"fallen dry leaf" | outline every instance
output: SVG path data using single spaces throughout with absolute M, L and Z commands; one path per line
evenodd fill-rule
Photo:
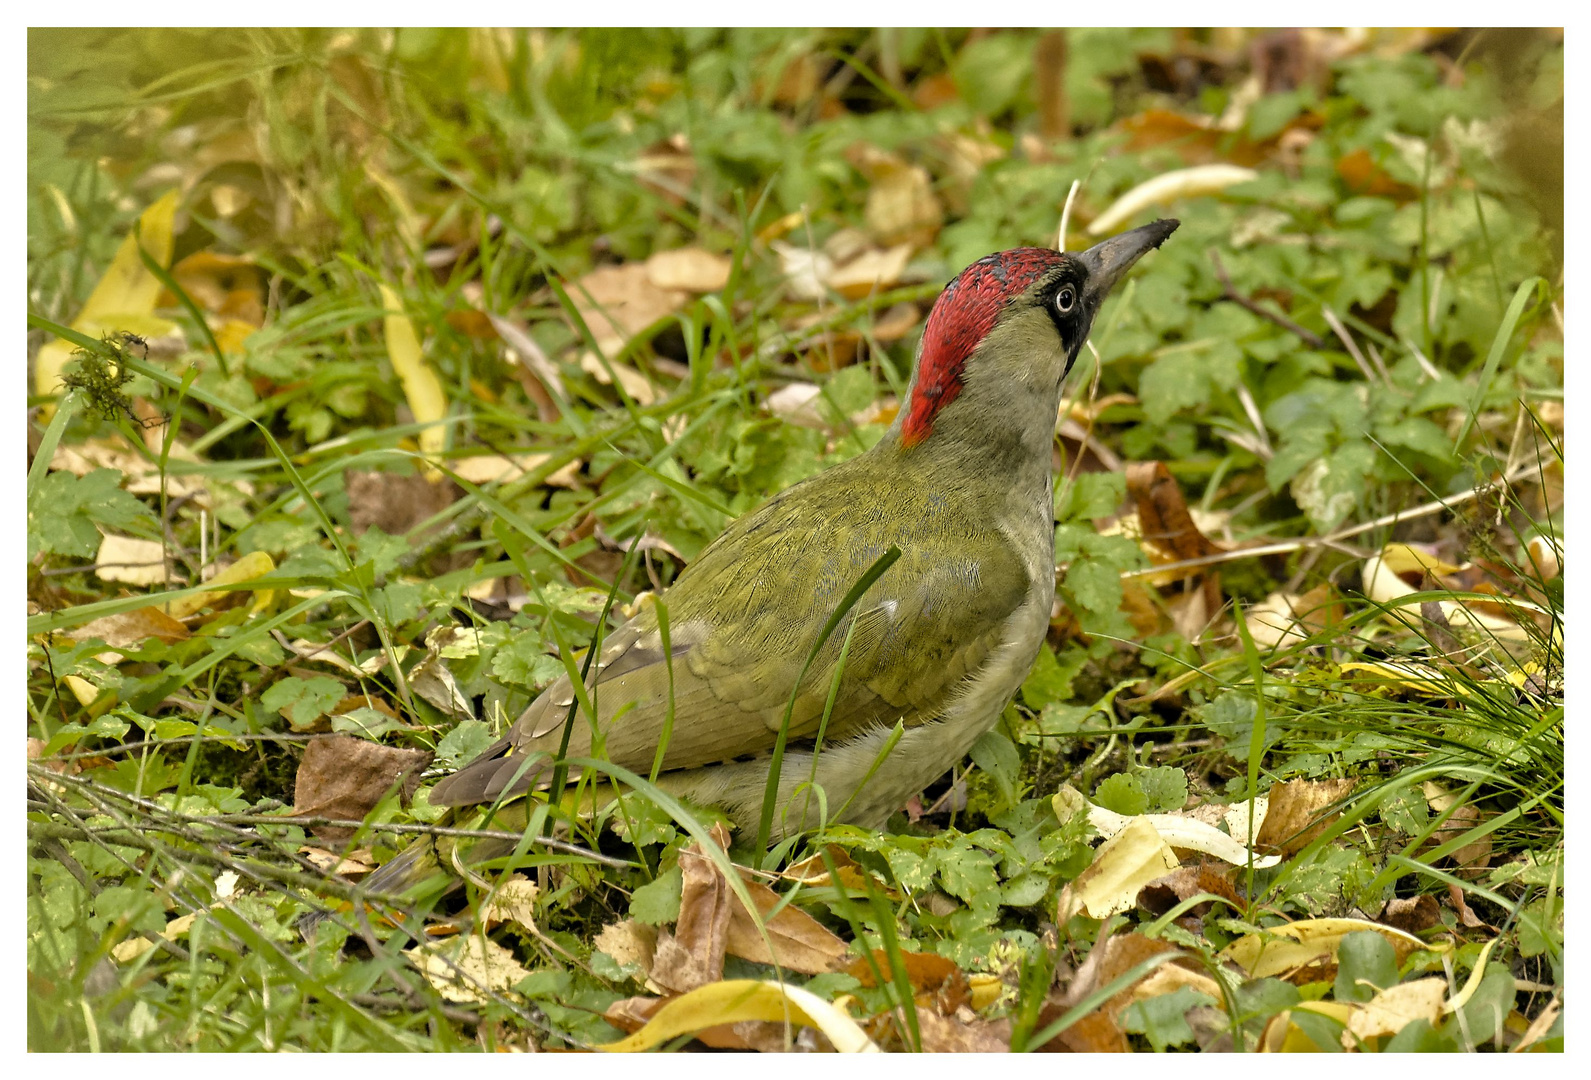
M 388 357 L 398 378 L 415 422 L 428 425 L 417 436 L 422 455 L 439 454 L 445 446 L 447 430 L 442 421 L 448 413 L 448 398 L 437 373 L 424 359 L 421 343 L 410 318 L 405 314 L 401 300 L 391 288 L 383 284 L 379 286 L 384 308 L 384 337 Z
M 1193 866 L 1185 865 L 1165 876 L 1151 882 L 1141 890 L 1137 899 L 1139 905 L 1154 915 L 1164 914 L 1180 903 L 1202 893 L 1220 897 L 1235 911 L 1243 910 L 1243 903 L 1228 879 L 1228 869 L 1219 864 L 1201 863 Z M 1203 901 L 1188 909 L 1182 919 L 1200 920 L 1208 914 L 1214 903 L 1210 901 Z
M 1272 593 L 1259 603 L 1244 610 L 1244 617 L 1252 640 L 1262 649 L 1280 649 L 1303 643 L 1308 637 L 1335 624 L 1340 617 L 1340 604 L 1333 603 L 1333 593 L 1329 584 L 1323 584 L 1301 595 L 1278 591 Z
M 176 282 L 202 310 L 212 315 L 241 322 L 254 329 L 263 324 L 263 296 L 258 269 L 249 257 L 204 250 L 190 254 L 171 267 L 171 275 Z M 165 290 L 158 306 L 174 306 L 176 297 Z
M 309 740 L 297 770 L 294 795 L 294 814 L 360 821 L 396 785 L 401 784 L 403 801 L 407 801 L 419 785 L 421 773 L 434 756 L 430 752 L 396 748 L 345 735 L 322 735 Z M 313 826 L 309 829 L 324 840 L 335 841 L 349 839 L 355 830 L 345 827 Z
M 208 607 L 222 610 L 250 597 L 247 590 L 225 590 L 219 588 L 170 601 L 165 605 L 166 611 L 173 619 L 184 619 Z M 272 558 L 264 551 L 254 551 L 244 555 L 221 570 L 208 580 L 208 584 L 215 586 L 233 585 L 253 580 L 273 571 L 275 567 Z M 273 596 L 273 590 L 266 589 L 256 592 L 254 601 L 256 608 L 269 604 Z
M 764 940 L 755 921 L 737 898 L 732 899 L 726 938 L 726 952 L 754 962 L 770 964 L 805 974 L 819 974 L 830 970 L 850 951 L 847 944 L 805 912 L 788 903 L 775 914 L 769 915 L 782 899 L 774 890 L 742 872 L 742 877 L 764 923 L 768 939 Z
M 1130 463 L 1126 469 L 1127 492 L 1136 507 L 1140 542 L 1153 563 L 1168 563 L 1200 558 L 1223 552 L 1224 548 L 1208 539 L 1196 524 L 1178 484 L 1162 461 L 1145 461 Z M 1202 577 L 1205 615 L 1199 626 L 1221 608 L 1222 602 L 1218 576 L 1214 571 L 1194 571 L 1148 577 L 1149 582 L 1159 585 L 1174 580 Z
M 1429 943 L 1395 928 L 1361 919 L 1338 918 L 1303 920 L 1240 937 L 1220 952 L 1220 959 L 1237 963 L 1254 979 L 1280 975 L 1327 961 L 1335 963 L 1338 945 L 1347 934 L 1366 930 L 1378 932 L 1392 945 L 1399 964 L 1415 949 L 1445 949 L 1440 943 Z
M 1468 905 L 1462 888 L 1456 883 L 1449 883 L 1449 896 L 1451 906 L 1457 915 L 1461 925 L 1471 928 L 1487 929 L 1495 932 L 1496 928 L 1480 919 Z
M 677 291 L 704 293 L 715 292 L 727 285 L 732 267 L 730 257 L 693 247 L 653 253 L 644 263 L 648 279 L 654 287 L 666 293 Z
M 604 355 L 613 356 L 640 331 L 683 307 L 689 295 L 681 289 L 661 288 L 654 284 L 647 264 L 638 262 L 596 268 L 571 285 L 567 293 Z
M 640 405 L 650 405 L 658 399 L 658 392 L 648 379 L 632 367 L 609 360 L 605 363 L 595 352 L 587 350 L 580 355 L 579 367 L 604 385 L 612 385 L 615 377 L 626 393 Z M 612 355 L 618 349 L 604 349 L 605 354 Z
M 1344 1049 L 1353 1050 L 1358 1041 L 1396 1034 L 1414 1020 L 1423 1019 L 1434 1025 L 1440 1020 L 1447 987 L 1446 980 L 1439 975 L 1398 984 L 1381 991 L 1348 1019 L 1342 1038 Z
M 453 459 L 447 463 L 449 468 L 463 480 L 479 485 L 495 482 L 510 482 L 518 479 L 545 463 L 550 455 L 543 453 L 523 453 L 510 456 L 491 454 Z M 582 463 L 579 459 L 566 464 L 547 476 L 543 482 L 545 486 L 573 489 Z
M 821 395 L 821 387 L 813 383 L 790 382 L 767 396 L 766 405 L 771 414 L 795 425 L 825 431 L 829 426 L 814 404 Z
M 490 1000 L 490 993 L 503 994 L 532 973 L 517 962 L 509 950 L 481 934 L 472 933 L 455 937 L 445 942 L 423 942 L 405 951 L 405 955 L 431 985 L 446 999 L 454 1002 L 483 1004 Z
M 966 975 L 954 962 L 936 954 L 903 951 L 899 954 L 919 1007 L 932 1009 L 946 1016 L 970 1002 L 970 988 Z M 894 980 L 889 954 L 882 950 L 873 950 L 871 963 L 865 958 L 856 958 L 843 969 L 846 973 L 858 979 L 863 987 L 870 988 L 878 984 L 874 972 L 875 965 L 887 983 Z
M 753 1021 L 801 1024 L 818 1028 L 840 1052 L 880 1052 L 878 1048 L 849 1016 L 833 1005 L 798 986 L 748 980 L 730 980 L 711 983 L 668 1001 L 656 1009 L 642 1028 L 624 1039 L 594 1048 L 608 1052 L 641 1052 L 684 1034 L 693 1034 L 707 1028 Z
M 78 642 L 96 638 L 115 648 L 136 646 L 152 638 L 168 644 L 187 639 L 190 635 L 187 627 L 154 605 L 131 611 L 103 617 L 70 630 L 67 635 Z
M 829 845 L 827 851 L 829 862 L 825 861 L 823 854 L 814 855 L 787 866 L 781 873 L 782 878 L 789 881 L 798 882 L 810 887 L 829 887 L 834 883 L 828 868 L 830 861 L 838 872 L 841 884 L 848 889 L 866 889 L 869 878 L 880 885 L 870 872 L 855 862 L 845 850 L 835 845 Z
M 922 166 L 909 163 L 896 155 L 865 144 L 857 144 L 848 156 L 870 183 L 864 210 L 864 219 L 868 230 L 881 245 L 905 245 L 917 250 L 930 245 L 943 224 L 944 207 L 934 192 L 931 176 Z
M 782 1023 L 760 1020 L 742 1020 L 705 1027 L 691 1033 L 694 1039 L 713 1049 L 774 1053 L 819 1049 L 814 1029 L 798 1025 L 788 1026 Z M 610 1005 L 604 1013 L 604 1018 L 619 1029 L 631 1033 L 638 1031 L 671 999 L 641 996 L 621 1000 Z
M 1313 1053 L 1335 1050 L 1335 1046 L 1318 1046 L 1293 1019 L 1293 1011 L 1307 1011 L 1326 1016 L 1344 1025 L 1360 1008 L 1359 1004 L 1330 1001 L 1302 1002 L 1293 1010 L 1284 1010 L 1276 1014 L 1267 1024 L 1259 1041 L 1260 1052 Z
M 909 244 L 904 244 L 880 251 L 868 251 L 827 274 L 824 285 L 848 299 L 859 300 L 898 283 L 909 261 L 912 249 Z
M 683 881 L 679 915 L 673 932 L 660 931 L 651 972 L 651 981 L 671 992 L 688 992 L 720 979 L 727 948 L 727 939 L 732 906 L 739 906 L 732 896 L 728 883 L 697 843 L 683 849 L 678 861 Z M 728 845 L 728 836 L 722 825 L 714 825 L 712 837 L 725 850 Z
M 1035 1048 L 1040 1052 L 1098 1053 L 1129 1053 L 1130 1048 L 1125 1034 L 1113 1019 L 1102 1010 L 1097 1010 L 1082 1017 L 1042 1046 Z M 1069 1007 L 1060 1002 L 1050 1001 L 1043 1006 L 1034 1031 L 1041 1031 L 1069 1011 Z
M 439 654 L 433 652 L 424 657 L 407 675 L 411 691 L 429 703 L 456 719 L 474 719 L 474 711 L 469 699 L 464 696 L 451 672 Z
M 650 974 L 656 949 L 658 932 L 654 927 L 631 920 L 624 920 L 604 927 L 593 940 L 592 946 L 594 950 L 604 953 L 621 966 L 637 966 L 644 977 Z
M 1300 779 L 1272 786 L 1268 794 L 1268 807 L 1256 840 L 1256 846 L 1288 856 L 1295 854 L 1319 836 L 1340 816 L 1340 812 L 1328 813 L 1327 808 L 1335 805 L 1351 792 L 1357 782 L 1351 778 L 1314 781 Z
M 1087 231 L 1092 236 L 1103 236 L 1117 231 L 1144 210 L 1152 206 L 1163 206 L 1177 200 L 1217 194 L 1234 185 L 1256 179 L 1259 173 L 1240 166 L 1216 163 L 1172 171 L 1143 182 L 1122 195 L 1090 224 Z
M 298 849 L 311 863 L 324 872 L 350 878 L 364 875 L 373 871 L 376 867 L 371 851 L 367 847 L 340 855 L 324 848 L 306 845 Z
M 928 1053 L 1009 1053 L 1010 1035 L 1010 1021 L 1004 1019 L 993 1021 L 960 1015 L 944 1016 L 932 1010 L 923 1010 L 916 1013 L 922 1051 Z
M 103 580 L 141 586 L 164 584 L 168 579 L 168 570 L 164 556 L 164 546 L 161 542 L 113 535 L 105 535 L 95 560 L 95 575 Z
M 1379 917 L 1381 922 L 1409 934 L 1418 934 L 1440 923 L 1440 909 L 1436 898 L 1428 893 L 1413 898 L 1393 898 L 1386 903 Z
M 534 902 L 539 892 L 538 886 L 519 873 L 497 881 L 485 903 L 480 907 L 480 915 L 484 929 L 489 930 L 494 926 L 507 922 L 514 923 L 528 930 L 535 931 Z
M 162 284 L 143 264 L 139 247 L 161 266 L 169 264 L 173 243 L 173 225 L 180 195 L 173 189 L 142 212 L 139 232 L 129 231 L 106 270 L 70 327 L 93 339 L 107 332 L 133 332 L 149 340 L 176 330 L 175 324 L 151 316 Z M 62 392 L 61 372 L 76 347 L 60 339 L 51 339 L 40 348 L 34 363 L 34 391 L 40 396 L 53 396 Z
M 1474 841 L 1455 850 L 1449 855 L 1459 875 L 1468 878 L 1476 877 L 1489 866 L 1492 848 L 1491 835 L 1483 835 Z M 1426 847 L 1435 847 L 1457 838 L 1482 823 L 1483 819 L 1479 810 L 1472 804 L 1467 803 L 1456 808 L 1442 825 L 1428 839 Z M 1459 794 L 1445 790 L 1438 782 L 1428 781 L 1421 785 L 1430 811 L 1439 816 L 1458 802 Z

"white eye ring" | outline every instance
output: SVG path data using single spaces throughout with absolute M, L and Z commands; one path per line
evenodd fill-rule
M 1057 310 L 1063 315 L 1070 314 L 1076 305 L 1076 291 L 1068 284 L 1057 293 L 1055 301 Z

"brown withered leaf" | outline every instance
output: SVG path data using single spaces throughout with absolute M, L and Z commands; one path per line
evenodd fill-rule
M 1359 148 L 1340 157 L 1336 163 L 1336 171 L 1349 190 L 1357 195 L 1389 197 L 1401 203 L 1411 201 L 1419 195 L 1418 190 L 1394 178 L 1377 164 L 1366 148 Z
M 881 343 L 900 339 L 916 326 L 921 317 L 921 313 L 915 304 L 908 302 L 894 304 L 881 315 L 877 316 L 872 325 L 871 332 L 873 338 Z
M 295 814 L 349 820 L 362 819 L 395 784 L 402 784 L 402 798 L 406 802 L 418 787 L 421 773 L 434 756 L 429 752 L 391 747 L 344 735 L 322 735 L 309 740 L 296 774 L 294 801 Z M 354 829 L 344 827 L 312 826 L 311 832 L 328 841 L 344 840 L 353 835 Z
M 977 1017 L 971 1010 L 964 1007 L 951 1016 L 943 1016 L 932 1010 L 920 1011 L 917 1016 L 922 1051 L 930 1053 L 1009 1053 L 1010 1025 L 1008 1020 L 987 1021 Z
M 1091 1053 L 1126 1053 L 1130 1051 L 1126 1035 L 1111 1017 L 1099 1009 L 1086 1015 L 1036 1050 L 1040 1052 Z M 1057 1000 L 1049 1000 L 1042 1008 L 1034 1031 L 1041 1031 L 1066 1013 L 1069 1007 Z
M 1326 813 L 1327 808 L 1347 795 L 1357 783 L 1351 778 L 1315 781 L 1300 779 L 1273 786 L 1270 791 L 1268 809 L 1255 843 L 1256 849 L 1288 856 L 1295 854 L 1324 832 L 1340 813 Z
M 350 878 L 358 877 L 371 872 L 376 868 L 370 848 L 361 848 L 341 855 L 323 848 L 306 845 L 298 849 L 311 863 L 324 872 Z
M 1411 934 L 1418 934 L 1440 922 L 1440 910 L 1436 898 L 1428 893 L 1412 898 L 1393 898 L 1386 903 L 1379 918 L 1380 922 Z
M 1218 863 L 1204 862 L 1196 865 L 1185 865 L 1143 887 L 1138 896 L 1138 904 L 1153 915 L 1162 915 L 1180 903 L 1202 893 L 1221 897 L 1234 910 L 1242 910 L 1242 901 L 1228 879 L 1228 874 L 1233 868 Z M 1214 903 L 1210 901 L 1203 901 L 1193 906 L 1178 920 L 1190 929 L 1189 922 L 1201 920 L 1208 915 Z
M 603 352 L 611 357 L 638 332 L 660 319 L 680 309 L 689 297 L 684 290 L 660 288 L 654 283 L 647 263 L 636 262 L 619 265 L 598 267 L 570 285 L 568 295 Z
M 1450 904 L 1457 915 L 1460 923 L 1465 927 L 1490 930 L 1495 932 L 1496 928 L 1479 918 L 1468 904 L 1464 896 L 1463 889 L 1456 883 L 1449 883 L 1449 890 Z
M 754 920 L 737 898 L 732 901 L 726 940 L 727 953 L 755 962 L 772 964 L 805 974 L 819 974 L 831 970 L 848 952 L 847 944 L 805 912 L 788 903 L 774 915 L 768 916 L 782 899 L 775 891 L 760 882 L 747 878 L 745 884 L 766 926 L 768 942 L 764 941 Z
M 77 641 L 84 641 L 97 638 L 114 648 L 135 647 L 152 638 L 168 644 L 188 639 L 190 633 L 185 625 L 153 605 L 96 619 L 68 631 L 68 636 Z
M 910 259 L 911 247 L 906 243 L 882 250 L 869 250 L 828 273 L 824 281 L 827 286 L 848 299 L 859 300 L 895 285 L 900 279 Z
M 907 976 L 915 992 L 915 1000 L 919 1006 L 935 1010 L 944 1015 L 951 1014 L 970 1000 L 970 988 L 965 975 L 954 962 L 935 954 L 901 951 L 900 956 Z M 873 951 L 871 965 L 866 958 L 858 958 L 844 968 L 845 972 L 858 979 L 863 987 L 871 988 L 877 985 L 874 973 L 874 965 L 887 981 L 892 981 L 892 970 L 888 953 L 880 949 Z
M 434 482 L 418 472 L 407 476 L 394 473 L 346 470 L 344 476 L 350 516 L 355 534 L 362 534 L 374 525 L 390 536 L 402 536 L 419 524 L 445 509 L 459 497 L 459 489 L 449 481 Z
M 1177 951 L 1170 943 L 1150 939 L 1141 934 L 1134 932 L 1114 935 L 1096 942 L 1066 989 L 1062 1002 L 1067 1008 L 1073 1007 L 1091 994 L 1142 962 L 1162 953 Z M 1119 992 L 1102 1007 L 1111 1015 L 1130 1001 L 1131 986 Z
M 1200 558 L 1222 552 L 1223 548 L 1206 537 L 1195 522 L 1179 486 L 1162 461 L 1131 462 L 1126 468 L 1127 492 L 1136 507 L 1141 543 L 1148 547 L 1153 562 L 1173 562 Z M 1202 577 L 1201 606 L 1181 613 L 1178 629 L 1191 638 L 1221 609 L 1223 603 L 1218 573 L 1212 570 L 1195 570 L 1183 577 L 1185 583 Z
M 943 224 L 944 208 L 934 191 L 931 177 L 922 166 L 906 162 L 898 156 L 863 145 L 849 156 L 871 184 L 864 209 L 864 218 L 868 230 L 879 243 L 886 245 L 908 245 L 915 250 L 930 245 Z
M 1204 536 L 1195 523 L 1179 486 L 1162 461 L 1142 461 L 1130 463 L 1126 468 L 1127 492 L 1134 501 L 1138 512 L 1142 538 L 1178 560 L 1192 559 L 1222 552 L 1223 548 Z
M 1460 877 L 1477 878 L 1490 864 L 1492 845 L 1490 835 L 1483 835 L 1478 839 L 1454 851 L 1448 856 Z M 1481 824 L 1483 819 L 1479 810 L 1473 804 L 1467 803 L 1457 807 L 1427 841 L 1427 847 L 1434 847 L 1447 843 Z M 1438 815 L 1444 813 L 1460 799 L 1458 794 L 1447 790 L 1436 782 L 1426 782 L 1422 787 L 1431 812 Z
M 673 932 L 660 931 L 651 972 L 652 982 L 674 993 L 683 993 L 721 978 L 726 950 L 732 905 L 737 906 L 727 882 L 697 843 L 680 852 L 679 865 L 683 878 L 680 912 Z M 729 837 L 721 825 L 715 825 L 711 836 L 726 851 Z
M 827 851 L 829 858 L 828 863 L 821 853 L 787 866 L 781 874 L 783 879 L 813 887 L 827 887 L 833 884 L 829 868 L 830 861 L 838 872 L 841 884 L 850 889 L 865 889 L 867 879 L 873 876 L 853 860 L 845 850 L 835 845 L 829 845 Z

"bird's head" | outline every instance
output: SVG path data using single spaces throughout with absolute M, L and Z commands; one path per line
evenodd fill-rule
M 971 439 L 1034 416 L 1049 423 L 1042 435 L 1048 443 L 1063 379 L 1076 360 L 1105 297 L 1144 253 L 1159 246 L 1179 225 L 1177 220 L 1163 219 L 1114 237 L 1078 254 L 1039 248 L 1018 248 L 992 254 L 974 262 L 952 280 L 938 298 L 927 320 L 906 402 L 898 420 L 901 447 L 908 449 L 933 440 L 938 432 L 954 430 Z

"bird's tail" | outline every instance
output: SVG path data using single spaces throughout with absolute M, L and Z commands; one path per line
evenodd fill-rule
M 436 838 L 427 836 L 418 840 L 378 869 L 361 883 L 366 893 L 394 897 L 407 894 L 434 879 L 442 895 L 463 883 L 446 869 L 439 853 Z M 344 910 L 349 906 L 345 903 L 333 909 L 312 912 L 300 919 L 299 928 L 305 939 L 311 938 L 320 924 L 337 910 Z
M 366 894 L 416 901 L 433 901 L 462 886 L 465 864 L 482 862 L 510 854 L 515 848 L 514 842 L 500 837 L 486 837 L 462 841 L 449 837 L 424 836 L 416 841 L 361 882 Z M 321 923 L 337 910 L 346 910 L 348 905 L 342 904 L 333 909 L 312 912 L 300 920 L 299 929 L 307 940 Z M 500 827 L 524 828 L 524 810 L 516 805 L 505 809 L 499 816 Z M 455 819 L 450 814 L 440 824 L 453 824 Z

